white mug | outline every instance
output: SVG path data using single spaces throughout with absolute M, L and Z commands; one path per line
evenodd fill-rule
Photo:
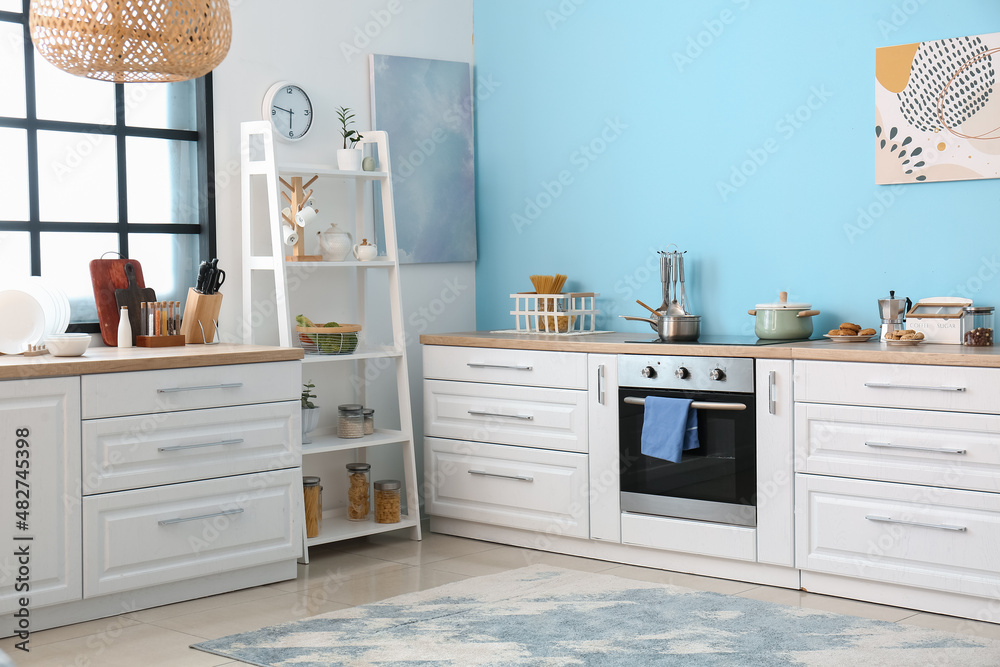
M 352 249 L 353 254 L 356 259 L 360 261 L 368 261 L 376 258 L 378 253 L 377 247 L 373 245 L 365 245 L 355 244 Z

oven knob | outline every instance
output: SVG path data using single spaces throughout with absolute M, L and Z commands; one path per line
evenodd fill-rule
M 710 371 L 709 376 L 710 380 L 717 381 L 725 381 L 726 377 L 725 372 L 718 368 L 717 368 Z
M 651 379 L 655 378 L 657 374 L 655 369 L 651 366 L 645 366 L 641 371 L 641 375 L 645 378 Z
M 674 374 L 677 379 L 687 379 L 690 375 L 688 369 L 682 366 L 675 370 Z

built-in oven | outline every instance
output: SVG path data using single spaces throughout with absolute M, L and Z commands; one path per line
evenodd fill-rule
M 753 359 L 667 356 L 619 355 L 619 426 L 621 511 L 747 526 L 756 526 L 756 438 Z M 644 455 L 641 450 L 645 399 L 655 397 L 690 399 L 697 416 L 698 447 L 683 451 L 678 462 Z

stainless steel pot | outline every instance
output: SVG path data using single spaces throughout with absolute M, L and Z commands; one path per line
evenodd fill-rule
M 697 340 L 700 329 L 700 316 L 695 315 L 673 316 L 662 316 L 655 318 L 657 319 L 622 315 L 623 319 L 648 322 L 656 329 L 659 339 L 664 342 L 676 342 Z

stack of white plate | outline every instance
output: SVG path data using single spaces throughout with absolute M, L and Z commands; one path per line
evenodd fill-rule
M 70 321 L 70 308 L 69 301 L 64 291 L 41 277 L 32 276 L 24 279 L 15 285 L 15 289 L 30 295 L 40 304 L 43 310 L 45 321 L 44 336 L 65 333 Z M 33 343 L 38 341 L 29 341 Z
M 18 354 L 26 351 L 29 344 L 37 344 L 42 338 L 45 331 L 46 318 L 42 306 L 32 295 L 20 290 L 0 290 L 0 354 Z

